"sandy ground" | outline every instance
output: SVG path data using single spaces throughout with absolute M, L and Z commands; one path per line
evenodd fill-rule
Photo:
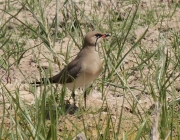
M 58 56 L 58 62 L 60 63 L 60 67 L 55 63 L 52 54 L 44 45 L 40 44 L 40 40 L 36 39 L 28 38 L 27 37 L 24 49 L 32 48 L 25 53 L 18 66 L 12 65 L 8 71 L 2 68 L 0 70 L 1 86 L 1 94 L 8 89 L 10 92 L 14 93 L 19 87 L 19 93 L 23 100 L 32 105 L 35 101 L 35 95 L 29 91 L 30 82 L 38 80 L 40 77 L 40 72 L 38 66 L 49 68 L 52 63 L 52 74 L 58 73 L 64 66 L 66 64 L 64 55 L 69 45 L 73 46 L 70 51 L 69 60 L 73 59 L 79 50 L 69 35 L 68 35 L 60 40 L 56 41 L 53 50 Z M 153 106 L 154 102 L 150 95 L 136 90 L 132 90 L 123 96 L 123 89 L 118 89 L 115 93 L 112 86 L 105 85 L 105 95 L 103 100 L 102 98 L 102 94 L 96 86 L 93 86 L 93 88 L 87 99 L 87 108 L 90 108 L 94 111 L 98 111 L 103 106 L 101 105 L 105 106 L 103 111 L 102 120 L 106 119 L 107 115 L 107 108 L 113 117 L 114 124 L 118 124 L 118 115 L 122 108 L 123 99 L 125 95 L 125 101 L 123 108 L 123 124 L 126 124 L 124 130 L 130 128 L 133 124 L 137 120 L 133 113 L 131 105 L 134 100 L 138 101 L 137 107 L 139 111 L 143 116 L 143 110 L 149 110 Z M 164 19 L 162 26 L 158 22 L 156 25 L 149 28 L 144 38 L 142 39 L 141 44 L 149 47 L 146 47 L 146 51 L 156 49 L 158 41 L 159 34 L 162 32 L 163 33 L 170 28 L 179 32 L 180 28 L 180 19 L 179 12 L 175 13 L 171 20 Z M 86 15 L 94 13 L 98 14 L 99 18 L 103 16 L 107 17 L 108 13 L 100 14 L 108 5 L 112 5 L 112 10 L 118 10 L 120 4 L 117 2 L 105 1 L 101 1 L 91 2 L 83 4 L 76 2 L 79 6 L 85 7 L 86 11 L 84 11 Z M 127 83 L 129 87 L 135 87 L 138 89 L 143 89 L 142 83 L 141 74 L 137 69 L 128 79 Z M 32 14 L 28 10 L 24 10 L 17 15 L 18 19 L 24 22 L 29 23 L 35 26 L 37 23 Z M 53 19 L 55 16 L 55 2 L 51 2 L 46 9 L 45 13 L 48 23 L 51 24 Z M 90 113 L 84 117 L 90 130 L 95 131 L 93 127 L 93 118 L 97 118 L 98 114 L 94 115 Z M 133 54 L 128 55 L 123 63 L 124 63 L 126 69 L 135 66 L 134 62 L 134 58 Z M 137 41 L 148 27 L 138 26 L 134 32 Z M 142 11 L 146 11 L 142 9 L 152 8 L 153 2 L 151 3 L 147 0 L 143 0 L 141 3 L 141 7 Z M 69 114 L 67 118 L 74 122 L 76 122 L 82 126 L 81 119 Z M 122 7 L 120 11 L 122 16 L 126 17 L 126 11 L 134 5 L 129 5 Z M 78 90 L 76 91 L 78 103 L 82 103 L 82 90 Z M 17 20 L 13 19 L 9 25 L 10 31 L 17 27 L 14 23 L 19 24 Z M 102 6 L 100 10 L 91 9 L 89 5 L 98 4 Z M 66 123 L 66 129 L 71 129 L 72 125 L 68 120 L 65 122 L 58 122 L 61 124 Z M 151 75 L 152 73 L 148 69 L 144 69 L 143 72 L 146 75 Z M 13 7 L 19 8 L 21 7 L 18 2 L 13 2 Z M 5 14 L 4 20 L 0 23 L 7 21 L 11 15 Z M 63 24 L 60 21 L 63 21 L 62 15 L 59 14 L 59 24 Z M 15 60 L 13 58 L 9 58 L 9 63 L 13 64 Z M 37 87 L 37 97 L 40 93 L 40 87 Z M 94 82 L 98 85 L 98 81 L 101 80 L 102 74 L 98 80 Z M 3 102 L 3 95 L 0 95 L 0 101 Z M 59 2 L 59 9 L 61 9 L 63 5 Z M 58 30 L 60 33 L 63 29 L 59 27 Z M 164 5 L 168 8 L 168 3 L 165 2 Z M 0 50 L 0 55 L 2 55 L 4 51 Z M 5 108 L 9 108 L 9 104 L 7 103 Z M 18 40 L 20 41 L 24 42 L 24 38 Z M 132 118 L 130 123 L 127 118 Z M 86 21 L 82 18 L 82 22 L 86 23 Z M 127 45 L 127 49 L 124 53 L 128 51 L 129 47 Z M 36 59 L 38 59 L 40 63 L 36 63 Z M 3 8 L 4 4 L 1 4 L 0 7 Z M 12 14 L 17 10 L 13 10 L 11 14 Z M 106 24 L 103 28 L 108 28 Z M 80 44 L 81 40 L 76 40 Z M 136 54 L 140 51 L 136 49 Z M 62 133 L 64 128 L 60 128 Z M 105 100 L 107 104 L 104 104 L 104 98 Z M 111 37 L 110 39 L 106 41 L 111 41 Z M 64 48 L 61 51 L 60 48 Z M 40 45 L 37 47 L 33 46 Z M 0 108 L 0 113 L 2 111 Z M 70 94 L 70 91 L 67 92 Z M 147 92 L 149 91 L 145 90 Z

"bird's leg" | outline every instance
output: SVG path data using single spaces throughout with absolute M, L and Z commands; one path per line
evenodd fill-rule
M 72 96 L 74 104 L 74 107 L 76 105 L 75 98 L 75 93 L 73 89 L 72 94 Z
M 86 109 L 86 102 L 87 90 L 85 90 L 84 95 L 84 103 Z
M 92 87 L 92 85 L 91 85 L 87 88 L 85 88 L 84 95 L 84 103 L 86 109 L 86 98 L 88 93 L 89 95 L 90 90 Z

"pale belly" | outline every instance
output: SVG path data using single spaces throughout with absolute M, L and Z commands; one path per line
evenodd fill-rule
M 89 87 L 92 82 L 96 79 L 97 79 L 100 74 L 102 70 L 102 65 L 100 64 L 101 67 L 99 67 L 91 65 L 91 67 L 89 67 L 87 66 L 84 73 L 80 73 L 74 82 L 70 83 L 67 83 L 66 86 L 70 89 L 72 90 L 80 87 L 85 88 L 85 89 Z
M 98 78 L 98 77 L 100 73 L 101 72 L 97 73 L 96 75 L 90 74 L 83 74 L 79 75 L 75 81 L 71 83 L 67 83 L 66 86 L 67 87 L 72 90 L 80 87 L 82 88 L 86 88 L 85 89 L 89 87 L 92 82 L 97 78 Z

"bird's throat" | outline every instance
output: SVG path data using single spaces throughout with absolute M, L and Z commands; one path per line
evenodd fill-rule
M 96 50 L 98 53 L 97 47 L 96 49 L 97 43 L 97 42 L 99 38 L 97 38 L 95 44 L 95 52 Z

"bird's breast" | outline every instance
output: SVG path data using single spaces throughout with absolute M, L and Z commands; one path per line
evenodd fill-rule
M 74 82 L 72 83 L 67 84 L 67 86 L 71 89 L 79 87 L 83 87 L 87 88 L 100 74 L 102 70 L 102 62 L 97 52 L 93 52 L 92 50 L 92 53 L 85 55 L 82 57 L 81 58 L 81 62 L 80 60 L 81 66 L 81 71 L 78 75 Z
M 83 61 L 85 62 L 83 65 L 85 72 L 91 75 L 97 75 L 97 76 L 101 73 L 102 69 L 102 62 L 100 58 L 98 57 L 100 56 L 94 56 L 96 55 L 92 56 L 90 56 L 92 57 L 88 59 L 87 57 L 87 61 Z

